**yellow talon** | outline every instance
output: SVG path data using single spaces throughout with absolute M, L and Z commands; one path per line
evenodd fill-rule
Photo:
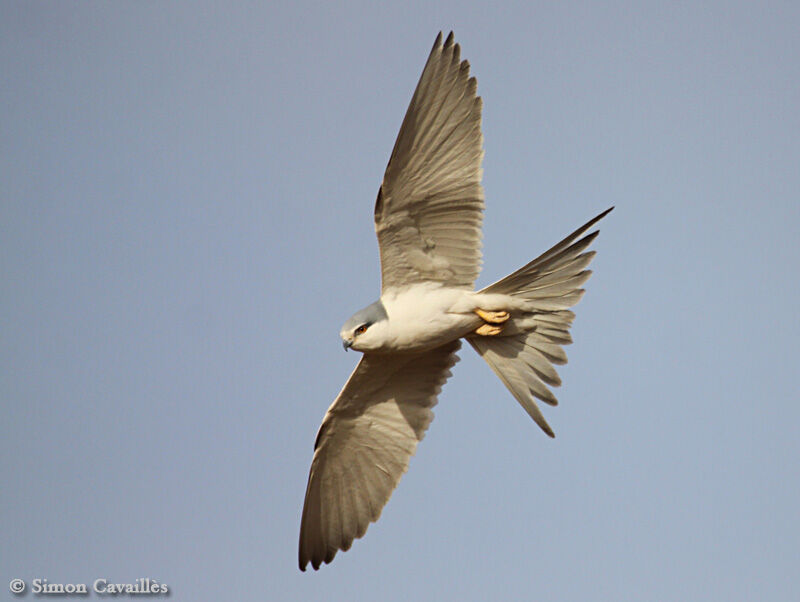
M 486 322 L 492 324 L 501 324 L 507 321 L 510 317 L 508 312 L 504 311 L 487 311 L 479 309 L 475 309 L 475 313 Z
M 502 331 L 502 326 L 498 326 L 487 323 L 485 323 L 479 327 L 475 330 L 475 334 L 483 336 L 492 336 L 500 334 Z

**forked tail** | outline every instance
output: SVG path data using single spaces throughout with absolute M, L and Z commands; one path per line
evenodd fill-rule
M 596 252 L 586 250 L 599 233 L 598 229 L 584 236 L 585 232 L 611 211 L 612 207 L 585 224 L 546 252 L 510 275 L 480 291 L 482 293 L 495 293 L 509 295 L 523 301 L 524 310 L 512 310 L 510 318 L 500 334 L 493 336 L 471 335 L 468 340 L 475 350 L 479 353 L 532 418 L 549 436 L 554 437 L 554 433 L 544 418 L 534 398 L 554 406 L 558 401 L 547 386 L 558 386 L 562 383 L 553 365 L 566 364 L 567 358 L 562 346 L 572 342 L 569 330 L 575 315 L 568 309 L 578 303 L 585 291 L 581 287 L 592 274 L 587 268 Z

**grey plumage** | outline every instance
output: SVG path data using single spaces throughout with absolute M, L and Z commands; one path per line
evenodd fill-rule
M 382 271 L 382 289 L 422 282 L 439 282 L 451 286 L 471 289 L 480 270 L 481 260 L 480 243 L 484 204 L 481 163 L 483 157 L 481 125 L 481 99 L 476 95 L 477 81 L 469 75 L 469 62 L 460 60 L 460 49 L 451 32 L 443 44 L 441 32 L 437 37 L 405 116 L 388 164 L 375 206 L 375 227 L 379 241 Z
M 442 386 L 451 374 L 450 369 L 458 360 L 456 354 L 461 341 L 454 341 L 445 347 L 422 353 L 372 356 L 365 354 L 334 403 L 329 409 L 318 432 L 304 506 L 299 548 L 300 568 L 304 570 L 309 561 L 315 570 L 324 562 L 330 562 L 338 550 L 348 550 L 354 538 L 362 537 L 370 523 L 378 519 L 385 504 L 399 481 L 433 417 L 432 410 Z
M 379 299 L 357 312 L 346 321 L 342 328 L 344 330 L 353 330 L 359 326 L 366 324 L 371 325 L 387 318 L 387 314 L 384 306 L 380 299 Z
M 379 243 L 382 281 L 380 299 L 352 315 L 340 332 L 344 347 L 362 351 L 364 355 L 324 417 L 316 438 L 303 509 L 299 546 L 299 569 L 331 562 L 338 550 L 347 550 L 380 515 L 433 418 L 432 408 L 457 359 L 461 338 L 467 339 L 546 434 L 554 436 L 535 400 L 556 406 L 557 401 L 550 388 L 562 384 L 555 367 L 568 361 L 562 347 L 572 341 L 569 331 L 574 315 L 570 308 L 580 300 L 594 252 L 586 250 L 598 233 L 584 233 L 608 212 L 596 217 L 536 259 L 482 291 L 472 290 L 481 265 L 481 230 L 483 215 L 481 105 L 476 82 L 451 33 L 444 42 L 437 36 L 405 116 L 379 191 L 374 208 L 375 229 Z

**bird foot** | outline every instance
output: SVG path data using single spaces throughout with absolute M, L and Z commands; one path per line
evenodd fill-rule
M 499 326 L 487 323 L 484 323 L 479 327 L 475 330 L 475 334 L 483 336 L 494 336 L 500 334 L 502 331 L 502 326 Z
M 510 316 L 508 312 L 504 311 L 487 311 L 479 309 L 476 309 L 475 312 L 478 316 L 486 322 L 492 324 L 502 324 L 508 320 Z

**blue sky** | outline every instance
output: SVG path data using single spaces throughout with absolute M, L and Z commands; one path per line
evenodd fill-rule
M 558 600 L 787 600 L 800 598 L 800 466 L 797 299 L 800 295 L 800 8 L 792 2 L 406 3 L 3 2 L 0 6 L 0 343 L 1 587 L 14 578 L 90 583 L 99 576 L 126 583 L 147 576 L 168 584 L 175 600 L 264 599 L 291 600 L 525 599 Z M 439 400 L 434 422 L 382 517 L 354 547 L 317 573 L 299 573 L 296 560 L 300 513 L 316 428 L 358 358 L 341 350 L 340 323 L 379 295 L 379 270 L 371 207 L 406 107 L 437 31 L 454 29 L 484 102 L 486 210 L 482 286 L 508 274 L 609 205 L 617 209 L 603 221 L 587 295 L 578 308 L 557 408 L 543 409 L 557 439 L 544 436 L 472 349 L 465 350 Z

